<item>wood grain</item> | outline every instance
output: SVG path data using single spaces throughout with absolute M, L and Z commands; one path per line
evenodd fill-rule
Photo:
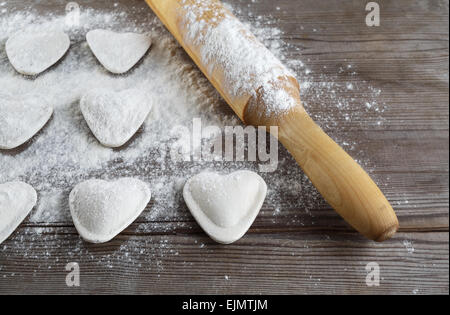
M 323 82 L 322 73 L 338 82 L 364 82 L 382 90 L 378 100 L 386 104 L 383 124 L 378 126 L 379 115 L 367 111 L 356 120 L 348 120 L 328 103 L 309 102 L 304 107 L 334 139 L 354 144 L 345 149 L 357 159 L 376 181 L 397 212 L 402 230 L 392 239 L 382 245 L 367 241 L 351 230 L 327 204 L 317 196 L 282 196 L 275 203 L 267 202 L 248 235 L 232 246 L 220 246 L 209 240 L 195 223 L 182 202 L 177 215 L 162 222 L 139 219 L 114 241 L 103 245 L 89 245 L 81 242 L 71 222 L 24 223 L 0 248 L 0 293 L 154 293 L 196 293 L 225 294 L 252 293 L 309 294 L 313 293 L 448 294 L 449 151 L 448 142 L 448 1 L 434 0 L 424 1 L 414 0 L 380 1 L 382 18 L 380 28 L 365 27 L 365 2 L 357 0 L 334 1 L 300 0 L 233 1 L 237 17 L 256 24 L 259 16 L 272 16 L 283 33 L 282 37 L 290 46 L 286 53 L 288 60 L 302 59 L 312 71 L 313 81 Z M 43 12 L 62 9 L 59 1 L 13 1 L 7 3 L 16 10 L 32 7 Z M 65 264 L 74 260 L 81 265 L 81 288 L 65 287 Z M 380 287 L 366 287 L 364 266 L 369 262 L 380 263 L 382 280 Z M 286 151 L 280 148 L 281 166 L 277 172 L 285 172 L 287 184 L 301 172 Z M 145 7 L 144 1 L 116 0 L 122 8 Z M 110 1 L 85 1 L 85 6 L 110 9 Z M 363 96 L 364 90 L 340 91 L 358 100 Z M 339 70 L 348 64 L 354 65 L 355 76 Z M 152 233 L 145 233 L 139 228 L 140 224 L 153 226 Z M 283 211 L 274 217 L 276 207 Z M 143 11 L 136 9 L 136 20 Z M 11 247 L 19 241 L 21 247 Z M 332 123 L 326 117 L 334 117 Z
M 87 294 L 111 293 L 132 294 L 162 293 L 183 294 L 341 294 L 443 294 L 448 292 L 448 232 L 401 234 L 381 245 L 367 240 L 355 234 L 335 233 L 331 235 L 313 231 L 276 233 L 251 233 L 237 243 L 227 246 L 217 244 L 201 233 L 193 235 L 139 236 L 123 233 L 110 243 L 99 245 L 83 244 L 78 252 L 71 252 L 70 248 L 77 248 L 81 245 L 74 228 L 48 229 L 35 238 L 33 230 L 21 231 L 22 249 L 34 249 L 34 256 L 28 256 L 24 265 L 24 254 L 12 249 L 6 249 L 7 261 L 3 261 L 2 282 L 9 285 L 0 285 L 0 292 Z M 65 284 L 65 265 L 73 261 L 80 263 L 81 287 L 69 289 Z M 370 262 L 378 262 L 381 279 L 379 287 L 368 287 L 365 282 L 366 276 L 365 266 Z M 128 246 L 127 256 L 120 250 L 121 246 Z M 408 246 L 412 246 L 414 251 L 408 250 Z
M 356 161 L 352 158 L 317 125 L 305 111 L 301 103 L 299 82 L 292 75 L 274 76 L 270 78 L 270 89 L 261 84 L 243 92 L 236 98 L 232 91 L 236 88 L 226 80 L 227 72 L 231 70 L 219 56 L 213 56 L 207 61 L 202 52 L 209 45 L 186 40 L 186 35 L 194 24 L 179 24 L 191 14 L 197 14 L 208 30 L 225 20 L 238 21 L 219 0 L 204 1 L 200 4 L 194 1 L 168 0 L 145 0 L 154 12 L 189 55 L 203 73 L 219 92 L 236 114 L 244 123 L 255 126 L 278 126 L 277 135 L 279 140 L 288 150 L 322 196 L 348 223 L 367 238 L 380 242 L 392 237 L 397 231 L 399 227 L 398 219 L 392 207 L 378 187 Z M 274 112 L 267 114 L 272 105 L 267 100 L 274 91 L 282 91 L 288 95 L 295 104 L 286 112 Z M 260 75 L 256 67 L 246 72 L 247 80 L 252 80 L 251 77 Z M 252 43 L 256 38 L 245 40 L 250 48 L 246 51 L 253 49 Z M 263 59 L 272 56 L 268 50 L 261 53 Z M 226 34 L 221 34 L 221 41 L 230 40 Z M 273 65 L 270 71 L 274 71 L 279 65 Z M 238 81 L 240 77 L 233 78 Z M 209 69 L 215 69 L 212 73 Z

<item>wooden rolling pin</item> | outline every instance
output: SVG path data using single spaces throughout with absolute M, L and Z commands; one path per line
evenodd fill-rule
M 278 126 L 278 138 L 293 156 L 328 203 L 353 227 L 368 238 L 377 241 L 383 241 L 393 236 L 399 227 L 398 219 L 387 199 L 365 171 L 310 118 L 301 104 L 299 84 L 294 77 L 247 29 L 219 0 L 145 0 L 161 20 L 244 123 L 256 126 Z

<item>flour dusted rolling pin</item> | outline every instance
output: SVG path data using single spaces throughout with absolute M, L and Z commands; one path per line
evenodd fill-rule
M 145 0 L 240 118 L 245 123 L 257 126 L 279 126 L 279 139 L 294 157 L 318 190 L 327 201 L 348 223 L 365 236 L 376 241 L 383 241 L 394 235 L 398 228 L 398 220 L 392 208 L 380 190 L 363 169 L 313 122 L 301 105 L 299 84 L 292 73 L 268 50 L 262 45 L 238 19 L 217 0 Z

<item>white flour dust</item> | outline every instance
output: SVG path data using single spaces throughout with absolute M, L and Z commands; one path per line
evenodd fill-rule
M 175 206 L 173 183 L 176 177 L 163 174 L 163 170 L 170 165 L 164 154 L 168 143 L 173 137 L 170 132 L 175 125 L 190 126 L 193 117 L 200 117 L 209 123 L 220 126 L 237 124 L 238 120 L 230 111 L 224 112 L 218 95 L 199 71 L 194 68 L 182 49 L 153 16 L 137 27 L 122 14 L 106 14 L 90 10 L 81 15 L 81 28 L 65 28 L 64 18 L 56 16 L 39 16 L 32 13 L 18 13 L 1 20 L 1 43 L 18 29 L 65 29 L 71 38 L 72 46 L 67 55 L 56 67 L 33 80 L 24 77 L 16 73 L 2 54 L 0 68 L 0 85 L 4 91 L 12 95 L 42 94 L 54 108 L 53 118 L 33 140 L 18 152 L 1 151 L 0 160 L 0 183 L 19 178 L 33 185 L 40 195 L 37 210 L 33 212 L 30 221 L 44 223 L 69 221 L 65 196 L 73 186 L 84 179 L 95 177 L 117 177 L 123 175 L 136 175 L 161 192 L 160 197 L 170 202 L 160 206 L 171 207 Z M 144 129 L 130 145 L 118 150 L 103 147 L 93 136 L 82 116 L 79 106 L 80 97 L 93 88 L 104 88 L 112 90 L 135 88 L 147 91 L 154 107 L 146 121 Z M 154 45 L 142 63 L 125 76 L 114 76 L 109 74 L 97 62 L 83 39 L 86 32 L 91 28 L 97 28 L 106 23 L 119 30 L 140 32 L 151 30 Z M 149 216 L 154 216 L 158 212 L 154 210 Z
M 274 86 L 274 78 L 295 76 L 259 41 L 254 36 L 246 26 L 237 19 L 230 15 L 229 11 L 217 4 L 207 4 L 200 0 L 184 1 L 183 9 L 186 13 L 181 20 L 183 27 L 179 28 L 188 30 L 184 37 L 184 41 L 200 47 L 201 59 L 210 75 L 219 70 L 225 76 L 223 82 L 225 93 L 229 94 L 230 99 L 234 101 L 244 95 L 253 96 L 259 88 L 263 88 L 266 102 L 266 109 L 267 114 L 284 112 L 296 105 L 296 101 L 283 90 Z M 211 19 L 212 23 L 207 23 L 205 19 L 212 10 L 215 16 Z
M 0 151 L 0 183 L 21 180 L 33 186 L 38 191 L 38 204 L 25 221 L 25 227 L 4 243 L 3 249 L 31 258 L 56 260 L 51 254 L 63 246 L 74 249 L 67 254 L 69 259 L 83 256 L 89 258 L 92 254 L 81 240 L 74 241 L 72 236 L 64 238 L 72 222 L 68 206 L 68 196 L 74 185 L 91 178 L 112 179 L 129 176 L 138 178 L 148 183 L 153 195 L 149 208 L 137 220 L 136 233 L 170 233 L 178 229 L 190 230 L 196 227 L 182 199 L 181 192 L 185 179 L 208 168 L 222 174 L 241 169 L 258 170 L 258 162 L 172 162 L 167 155 L 167 145 L 173 141 L 172 129 L 179 125 L 191 128 L 193 118 L 201 118 L 203 125 L 227 126 L 240 124 L 239 120 L 154 15 L 145 8 L 145 21 L 137 23 L 133 16 L 123 12 L 107 13 L 89 9 L 82 10 L 79 26 L 67 27 L 63 16 L 38 14 L 34 11 L 14 13 L 2 12 L 0 23 L 0 47 L 18 30 L 64 30 L 71 38 L 71 48 L 60 62 L 35 79 L 25 78 L 12 68 L 3 49 L 0 49 L 0 85 L 2 92 L 13 95 L 42 94 L 54 108 L 53 117 L 31 142 L 12 152 Z M 281 39 L 282 31 L 276 27 L 274 19 L 237 11 L 238 17 L 253 21 L 248 26 L 258 39 L 295 74 L 301 83 L 303 101 L 306 109 L 326 131 L 333 131 L 334 138 L 351 153 L 357 151 L 359 145 L 350 141 L 340 141 L 342 127 L 339 122 L 348 121 L 357 129 L 369 113 L 378 113 L 380 118 L 377 123 L 382 124 L 384 105 L 376 102 L 380 92 L 368 84 L 355 79 L 355 69 L 346 64 L 336 76 L 316 75 L 307 67 L 309 59 L 295 60 L 287 58 L 287 51 L 292 48 Z M 119 149 L 105 148 L 95 139 L 83 118 L 79 108 L 80 97 L 93 88 L 105 88 L 115 90 L 134 88 L 146 90 L 154 106 L 143 126 L 130 143 Z M 270 189 L 260 216 L 275 222 L 288 211 L 294 209 L 298 215 L 293 216 L 288 225 L 314 224 L 314 214 L 307 212 L 324 202 L 295 162 L 284 150 L 280 149 L 280 159 L 276 173 L 261 174 Z M 92 29 L 105 28 L 106 24 L 112 30 L 120 32 L 150 33 L 153 45 L 140 63 L 125 76 L 111 75 L 96 61 L 85 40 L 86 33 Z M 149 237 L 144 240 L 130 239 L 112 252 L 107 252 L 99 263 L 110 267 L 117 258 L 131 266 L 140 267 L 138 262 L 131 259 L 142 253 L 129 251 L 140 250 L 139 241 L 156 250 L 143 259 L 155 260 L 157 270 L 164 268 L 158 262 L 158 255 L 172 252 L 172 246 L 165 237 Z M 34 240 L 44 241 L 47 247 L 41 251 L 27 250 Z M 351 90 L 363 93 L 363 99 L 346 98 L 342 95 Z M 338 82 L 337 75 L 346 76 L 349 82 Z M 322 110 L 326 107 L 335 107 L 341 110 Z M 304 222 L 306 210 L 309 218 Z M 61 244 L 63 238 L 68 244 Z

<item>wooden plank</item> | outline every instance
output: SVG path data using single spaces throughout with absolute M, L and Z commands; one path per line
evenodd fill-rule
M 325 293 L 426 294 L 448 294 L 448 228 L 449 196 L 448 163 L 449 159 L 448 134 L 449 127 L 448 106 L 448 0 L 381 0 L 381 27 L 369 28 L 364 25 L 366 1 L 354 0 L 280 0 L 230 1 L 239 17 L 256 25 L 267 22 L 259 16 L 269 17 L 282 32 L 280 36 L 290 45 L 285 51 L 286 61 L 302 60 L 311 71 L 308 75 L 299 69 L 299 78 L 320 84 L 333 81 L 338 94 L 353 101 L 347 109 L 339 109 L 334 97 L 322 96 L 319 103 L 313 92 L 304 91 L 305 107 L 324 129 L 369 170 L 397 211 L 402 230 L 393 240 L 380 244 L 366 241 L 345 224 L 319 196 L 288 154 L 280 149 L 281 164 L 278 170 L 286 178 L 282 184 L 272 181 L 270 175 L 265 175 L 270 188 L 279 185 L 276 195 L 271 195 L 248 234 L 241 241 L 229 246 L 217 245 L 207 238 L 192 218 L 181 199 L 167 216 L 151 218 L 141 217 L 110 244 L 92 245 L 81 242 L 70 219 L 53 222 L 37 222 L 28 219 L 0 248 L 0 293 L 185 293 L 256 294 L 260 293 L 303 294 Z M 8 8 L 19 11 L 25 8 L 46 12 L 63 13 L 64 7 L 60 0 L 38 1 L 24 1 L 8 0 Z M 117 0 L 120 10 L 126 11 L 138 21 L 150 13 L 142 0 Z M 68 288 L 65 284 L 65 264 L 73 261 L 81 263 L 81 288 Z M 378 262 L 381 268 L 381 286 L 368 288 L 365 283 L 367 262 Z M 386 110 L 381 114 L 363 108 L 369 86 L 373 91 L 382 90 L 377 100 Z M 109 0 L 89 0 L 82 3 L 83 9 L 90 7 L 107 10 L 114 10 Z M 349 90 L 344 87 L 349 81 L 359 88 Z M 299 192 L 281 189 L 295 184 Z M 176 169 L 170 169 L 166 172 L 175 173 Z
M 284 32 L 284 38 L 294 49 L 288 49 L 288 59 L 308 61 L 308 66 L 312 71 L 311 75 L 318 83 L 325 76 L 342 81 L 351 80 L 357 82 L 364 80 L 382 90 L 379 101 L 387 103 L 386 112 L 387 121 L 384 125 L 384 129 L 395 130 L 448 129 L 448 1 L 380 1 L 382 21 L 380 27 L 370 28 L 365 26 L 365 1 L 337 1 L 317 2 L 309 1 L 280 1 L 255 5 L 241 13 L 242 18 L 248 18 L 247 14 L 250 10 L 255 17 L 269 13 L 278 19 L 277 24 Z M 338 110 L 330 108 L 331 100 L 325 104 L 312 103 L 307 109 L 312 113 Z M 369 114 L 363 116 L 369 129 L 374 127 L 373 117 Z M 357 92 L 347 92 L 359 99 L 361 95 Z M 337 114 L 336 118 L 339 125 L 345 123 Z M 352 78 L 348 73 L 355 71 L 359 74 Z M 348 123 L 354 126 L 359 125 L 359 120 Z M 351 71 L 346 70 L 348 63 L 353 65 Z M 257 22 L 256 18 L 250 18 L 253 22 Z M 279 11 L 273 9 L 279 7 Z
M 432 231 L 448 229 L 448 200 L 449 196 L 448 157 L 448 144 L 445 140 L 448 136 L 448 132 L 420 132 L 420 136 L 415 132 L 360 132 L 350 131 L 338 136 L 338 142 L 343 143 L 342 139 L 351 144 L 346 147 L 350 154 L 363 164 L 384 192 L 398 214 L 402 231 Z M 262 231 L 281 231 L 287 226 L 295 230 L 312 229 L 325 230 L 330 229 L 351 230 L 321 197 L 287 152 L 280 147 L 280 163 L 275 178 L 283 176 L 283 183 L 276 180 L 272 174 L 261 174 L 272 189 L 254 225 Z M 197 230 L 197 226 L 180 196 L 175 206 L 175 210 L 163 215 L 145 219 L 145 214 L 139 219 L 140 223 L 150 225 L 158 223 L 153 233 L 165 233 L 180 232 L 174 223 L 179 222 L 189 224 L 190 229 Z M 53 226 L 57 225 L 72 226 L 71 218 L 67 215 L 65 221 L 53 222 L 29 220 L 24 223 L 28 226 Z M 141 176 L 140 169 L 127 171 L 129 175 Z M 145 212 L 150 214 L 154 207 L 153 200 Z M 175 165 L 173 168 L 168 167 L 167 172 L 177 172 Z M 69 213 L 67 203 L 62 212 Z M 150 161 L 149 166 L 157 168 L 157 165 Z M 439 148 L 435 143 L 445 142 Z M 31 179 L 31 184 L 40 179 L 38 178 Z M 157 196 L 163 200 L 158 203 L 164 202 L 164 196 Z M 71 188 L 66 191 L 67 197 Z M 291 189 L 296 186 L 298 190 Z
M 37 229 L 27 228 L 4 245 L 0 259 L 0 293 L 18 292 L 25 293 L 56 293 L 60 294 L 89 293 L 117 293 L 154 294 L 177 293 L 202 294 L 208 293 L 235 294 L 375 294 L 448 294 L 448 233 L 400 233 L 397 238 L 382 244 L 367 241 L 361 237 L 344 233 L 329 235 L 313 232 L 273 234 L 250 234 L 233 245 L 225 246 L 214 243 L 202 233 L 189 236 L 180 235 L 166 236 L 138 236 L 122 234 L 109 244 L 94 245 L 81 242 L 74 229 Z M 66 272 L 65 265 L 71 262 L 79 263 L 81 275 L 81 286 L 77 288 L 68 288 L 65 283 Z M 380 267 L 380 287 L 370 287 L 366 285 L 366 264 L 376 262 Z

